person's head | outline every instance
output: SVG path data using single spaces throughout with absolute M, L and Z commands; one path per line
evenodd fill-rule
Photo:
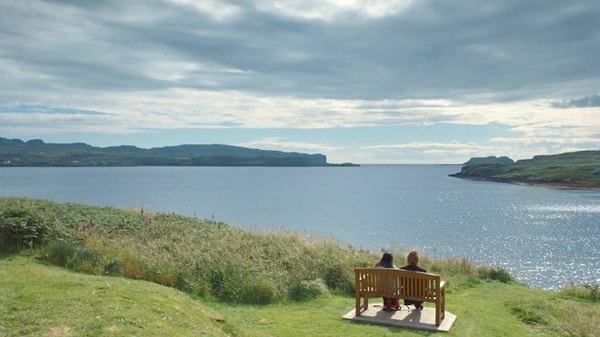
M 384 266 L 391 266 L 393 263 L 393 256 L 391 253 L 385 252 L 382 256 L 380 260 L 379 265 Z
M 408 264 L 414 266 L 415 266 L 418 264 L 419 260 L 419 255 L 417 251 L 418 250 L 412 249 L 407 255 L 406 259 Z

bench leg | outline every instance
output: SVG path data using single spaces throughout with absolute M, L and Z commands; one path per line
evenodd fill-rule
M 445 288 L 442 288 L 442 300 L 441 307 L 442 319 L 444 318 L 445 314 Z
M 356 295 L 355 306 L 355 316 L 360 316 L 362 311 L 368 309 L 368 296 L 362 296 L 358 295 L 357 297 Z M 361 297 L 362 299 L 363 304 L 361 306 Z
M 439 299 L 437 299 L 436 303 L 436 307 L 435 326 L 439 326 L 445 315 L 445 288 L 441 288 L 441 295 Z

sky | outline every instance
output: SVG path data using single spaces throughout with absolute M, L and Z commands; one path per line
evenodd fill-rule
M 492 1 L 466 0 L 139 0 L 75 1 L 0 0 L 0 137 L 60 143 L 84 142 L 96 146 L 132 145 L 147 148 L 185 144 L 227 144 L 261 149 L 325 154 L 329 163 L 390 164 L 460 164 L 472 157 L 507 156 L 515 160 L 546 154 L 600 149 L 600 3 L 596 0 L 514 0 Z

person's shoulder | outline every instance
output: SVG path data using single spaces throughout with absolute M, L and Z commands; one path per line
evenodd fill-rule
M 426 270 L 418 266 L 410 265 L 406 265 L 400 268 L 401 269 L 411 271 L 426 272 Z

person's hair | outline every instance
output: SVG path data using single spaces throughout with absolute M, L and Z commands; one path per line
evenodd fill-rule
M 418 250 L 412 249 L 407 255 L 406 259 L 408 264 L 411 265 L 415 266 L 418 264 L 419 260 L 419 255 L 417 251 Z
M 391 253 L 385 252 L 382 256 L 378 264 L 377 264 L 378 266 L 391 267 L 393 264 L 393 256 Z

